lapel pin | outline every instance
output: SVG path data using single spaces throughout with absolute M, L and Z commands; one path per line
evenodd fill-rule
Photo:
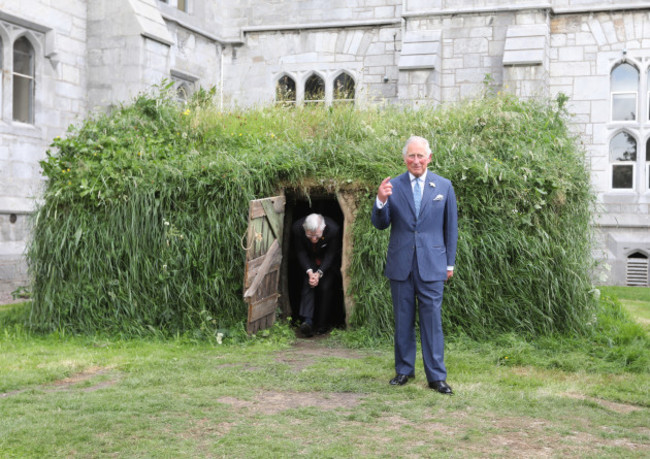
M 433 188 L 437 187 L 436 186 L 434 182 L 429 182 L 429 185 Z

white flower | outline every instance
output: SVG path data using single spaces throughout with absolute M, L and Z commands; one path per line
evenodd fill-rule
M 223 334 L 223 333 L 219 332 L 221 333 L 217 333 L 216 339 L 218 344 L 222 344 Z
M 444 196 L 441 194 L 439 194 L 432 200 L 436 201 L 440 201 L 444 199 Z
M 434 182 L 429 182 L 429 185 L 433 188 L 437 187 L 436 186 Z

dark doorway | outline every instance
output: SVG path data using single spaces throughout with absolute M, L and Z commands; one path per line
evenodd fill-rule
M 284 283 L 283 290 L 284 300 L 283 311 L 285 315 L 290 315 L 295 323 L 299 316 L 301 290 L 304 278 L 304 273 L 298 262 L 291 232 L 292 225 L 298 220 L 312 213 L 318 213 L 335 221 L 340 227 L 339 238 L 342 243 L 344 217 L 335 194 L 323 192 L 319 193 L 311 190 L 309 198 L 299 191 L 285 190 L 286 201 L 284 229 L 283 272 Z M 342 256 L 338 255 L 335 266 L 331 272 L 336 276 L 327 315 L 327 328 L 345 328 L 345 312 L 342 283 L 340 269 Z M 323 305 L 317 304 L 317 309 Z

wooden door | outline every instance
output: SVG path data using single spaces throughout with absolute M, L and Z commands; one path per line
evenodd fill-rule
M 285 200 L 284 195 L 251 201 L 249 208 L 249 223 L 247 237 L 246 267 L 244 281 L 244 298 L 248 305 L 248 315 L 247 330 L 249 334 L 265 329 L 273 325 L 279 298 L 279 280 L 282 255 L 282 240 Z

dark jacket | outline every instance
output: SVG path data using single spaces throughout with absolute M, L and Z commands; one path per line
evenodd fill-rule
M 325 276 L 332 266 L 336 266 L 336 261 L 340 255 L 340 247 L 339 226 L 330 218 L 324 216 L 326 226 L 320 239 L 316 244 L 312 244 L 310 240 L 306 237 L 303 225 L 306 217 L 297 220 L 292 226 L 292 233 L 295 252 L 300 266 L 304 272 L 310 269 L 314 272 L 321 270 Z

